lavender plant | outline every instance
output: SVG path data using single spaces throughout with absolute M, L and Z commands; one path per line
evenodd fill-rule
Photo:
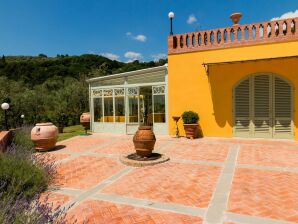
M 65 209 L 59 208 L 61 207 L 54 208 L 52 204 L 47 202 L 49 198 L 47 198 L 42 202 L 39 201 L 39 193 L 29 200 L 20 193 L 16 198 L 12 197 L 7 197 L 3 198 L 3 194 L 0 195 L 0 223 L 5 224 L 35 224 L 56 223 L 63 224 L 67 222 L 65 218 L 66 214 Z M 0 190 L 3 193 L 4 189 L 3 186 L 7 185 L 3 181 Z
M 0 155 L 0 223 L 7 224 L 26 224 L 65 223 L 65 218 L 66 210 L 59 208 L 54 208 L 51 203 L 48 203 L 48 197 L 41 202 L 39 201 L 40 195 L 43 192 L 47 189 L 49 184 L 53 181 L 56 174 L 56 170 L 54 164 L 47 154 L 38 154 L 34 152 L 33 145 L 30 140 L 30 132 L 29 128 L 24 128 L 16 132 L 11 145 L 10 145 L 5 153 Z

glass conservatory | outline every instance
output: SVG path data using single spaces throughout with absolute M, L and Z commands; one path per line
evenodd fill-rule
M 157 134 L 168 134 L 167 107 L 167 65 L 157 67 L 112 75 L 86 80 L 89 84 L 91 121 L 91 131 L 100 133 L 134 134 L 140 125 L 145 125 L 152 126 L 153 131 Z

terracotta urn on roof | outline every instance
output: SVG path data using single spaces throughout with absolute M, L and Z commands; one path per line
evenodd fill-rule
M 151 128 L 151 126 L 140 126 L 135 134 L 133 138 L 133 141 L 137 155 L 141 156 L 142 157 L 149 157 L 154 149 L 155 141 L 156 143 L 156 138 L 154 133 Z
M 58 136 L 58 128 L 54 125 L 51 123 L 37 123 L 35 127 L 31 130 L 31 139 L 33 142 L 37 151 L 45 151 L 50 150 L 54 148 L 56 144 Z
M 241 17 L 242 17 L 242 14 L 240 13 L 234 13 L 230 15 L 230 19 L 231 18 L 233 23 L 235 24 L 233 25 L 238 25 L 239 22 Z

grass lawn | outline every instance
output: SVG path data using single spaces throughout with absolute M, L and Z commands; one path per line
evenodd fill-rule
M 58 141 L 61 141 L 78 135 L 86 133 L 85 132 L 84 127 L 81 125 L 76 125 L 74 126 L 65 127 L 64 129 L 64 133 L 59 133 L 58 137 Z

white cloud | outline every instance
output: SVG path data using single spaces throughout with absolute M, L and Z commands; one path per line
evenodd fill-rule
M 129 51 L 125 53 L 124 56 L 124 57 L 128 59 L 128 62 L 132 62 L 133 61 L 142 59 L 143 57 L 141 53 L 133 52 L 134 51 Z
M 285 13 L 279 17 L 272 18 L 271 21 L 282 19 L 285 19 L 298 17 L 298 10 L 297 10 L 293 12 L 289 12 Z
M 131 32 L 127 32 L 126 35 L 127 36 L 135 40 L 142 42 L 146 42 L 147 38 L 145 35 L 141 34 L 137 35 L 133 35 Z
M 158 61 L 160 59 L 166 59 L 167 57 L 167 55 L 163 53 L 159 53 L 157 54 L 151 55 L 151 57 L 152 57 L 154 61 Z
M 135 36 L 134 39 L 142 42 L 145 42 L 147 38 L 145 35 L 140 34 L 140 35 Z
M 197 17 L 196 19 L 195 15 L 191 14 L 191 16 L 190 14 L 187 20 L 188 25 L 189 24 L 193 24 L 193 23 L 197 22 Z
M 111 53 L 102 53 L 99 55 L 101 55 L 108 58 L 112 60 L 118 60 L 119 58 L 119 56 L 115 54 Z

